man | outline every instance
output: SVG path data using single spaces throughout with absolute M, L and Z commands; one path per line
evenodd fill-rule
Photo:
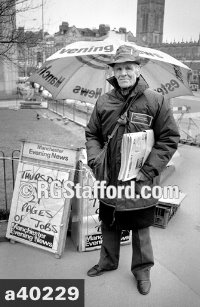
M 108 184 L 117 187 L 123 183 L 118 180 L 118 176 L 121 163 L 120 151 L 123 134 L 127 132 L 135 132 L 153 128 L 154 134 L 155 142 L 151 152 L 141 169 L 135 180 L 135 187 L 136 193 L 140 194 L 142 186 L 146 185 L 152 187 L 158 183 L 159 174 L 163 170 L 177 148 L 179 138 L 179 134 L 170 107 L 162 95 L 153 90 L 149 89 L 147 85 L 140 76 L 140 60 L 136 49 L 124 45 L 119 47 L 112 63 L 108 64 L 113 68 L 114 76 L 108 80 L 113 85 L 114 89 L 100 97 L 95 106 L 89 122 L 86 128 L 86 145 L 88 160 L 88 164 L 92 169 L 95 164 L 95 158 L 112 132 L 120 115 L 126 110 L 128 105 L 131 104 L 127 114 L 127 120 L 121 124 L 109 144 L 108 151 L 108 158 L 109 180 Z M 152 198 L 148 199 L 133 199 L 129 200 L 123 197 L 123 199 L 100 199 L 99 217 L 102 222 L 102 232 L 103 240 L 98 264 L 91 268 L 87 273 L 89 277 L 99 276 L 107 271 L 117 269 L 119 260 L 121 232 L 126 229 L 132 230 L 132 257 L 131 270 L 137 282 L 137 287 L 139 292 L 144 295 L 149 293 L 151 285 L 150 278 L 150 269 L 154 264 L 153 252 L 151 242 L 149 228 L 154 222 L 155 207 L 157 200 Z

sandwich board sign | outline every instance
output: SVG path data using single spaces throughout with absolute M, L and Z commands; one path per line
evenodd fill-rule
M 22 243 L 54 253 L 56 257 L 60 258 L 64 249 L 71 207 L 71 194 L 64 198 L 61 192 L 65 182 L 73 182 L 76 167 L 79 157 L 80 149 L 64 148 L 57 146 L 46 144 L 39 144 L 23 141 L 22 144 L 20 159 L 18 166 L 13 196 L 11 206 L 6 237 L 13 241 L 17 241 Z
M 79 198 L 74 197 L 72 201 L 72 211 L 71 215 L 72 219 L 71 230 L 71 234 L 72 240 L 77 250 L 81 252 L 88 251 L 96 250 L 101 248 L 102 240 L 101 223 L 99 219 L 99 199 L 92 197 L 83 198 Z M 94 176 L 91 170 L 87 165 L 87 159 L 85 149 L 83 149 L 81 153 L 81 158 L 79 162 L 78 167 L 76 179 L 83 188 L 89 187 L 93 187 L 95 180 Z M 131 242 L 131 232 L 128 230 L 122 230 L 121 245 L 130 244 Z

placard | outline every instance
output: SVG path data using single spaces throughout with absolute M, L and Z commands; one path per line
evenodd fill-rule
M 10 239 L 52 252 L 59 258 L 64 250 L 66 236 L 71 208 L 71 203 L 72 195 L 64 195 L 64 184 L 67 182 L 73 182 L 75 172 L 79 149 L 77 151 L 63 148 L 62 154 L 69 158 L 59 163 L 55 162 L 55 157 L 49 157 L 46 164 L 43 160 L 39 160 L 37 155 L 29 159 L 27 153 L 31 150 L 38 148 L 39 144 L 29 143 L 24 142 L 22 146 L 21 155 L 21 159 L 18 166 L 15 185 L 8 224 L 6 237 Z M 40 145 L 44 153 L 48 151 L 51 156 L 51 152 L 57 152 L 62 150 L 59 146 Z
M 77 157 L 78 153 L 77 149 L 69 148 L 63 148 L 58 146 L 46 144 L 29 142 L 25 141 L 27 142 L 23 142 L 22 155 L 23 158 L 26 158 L 38 160 L 42 161 L 70 166 L 76 167 L 75 166 L 77 161 Z
M 72 208 L 72 231 L 71 233 L 73 242 L 76 247 L 78 251 L 90 251 L 95 250 L 100 248 L 102 243 L 101 223 L 99 220 L 99 200 L 95 198 L 86 198 L 78 199 L 74 198 Z M 93 186 L 95 179 L 90 168 L 86 164 L 86 152 L 84 157 L 84 149 L 82 152 L 82 163 L 79 163 L 79 169 L 77 181 L 83 186 Z M 123 231 L 122 233 L 121 244 L 131 244 L 131 231 Z

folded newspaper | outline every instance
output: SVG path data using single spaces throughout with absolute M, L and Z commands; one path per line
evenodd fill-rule
M 123 135 L 121 147 L 121 166 L 118 178 L 118 180 L 125 181 L 135 178 L 149 155 L 152 149 L 154 142 L 154 134 L 152 129 L 148 130 L 145 130 L 141 132 L 139 132 L 127 133 Z

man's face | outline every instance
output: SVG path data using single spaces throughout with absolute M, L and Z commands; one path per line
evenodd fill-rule
M 127 88 L 133 86 L 135 83 L 138 76 L 139 78 L 140 72 L 140 66 L 135 63 L 130 62 L 127 62 L 123 63 L 117 63 L 115 64 L 113 69 L 114 71 L 114 75 L 116 78 L 118 83 L 121 88 Z

